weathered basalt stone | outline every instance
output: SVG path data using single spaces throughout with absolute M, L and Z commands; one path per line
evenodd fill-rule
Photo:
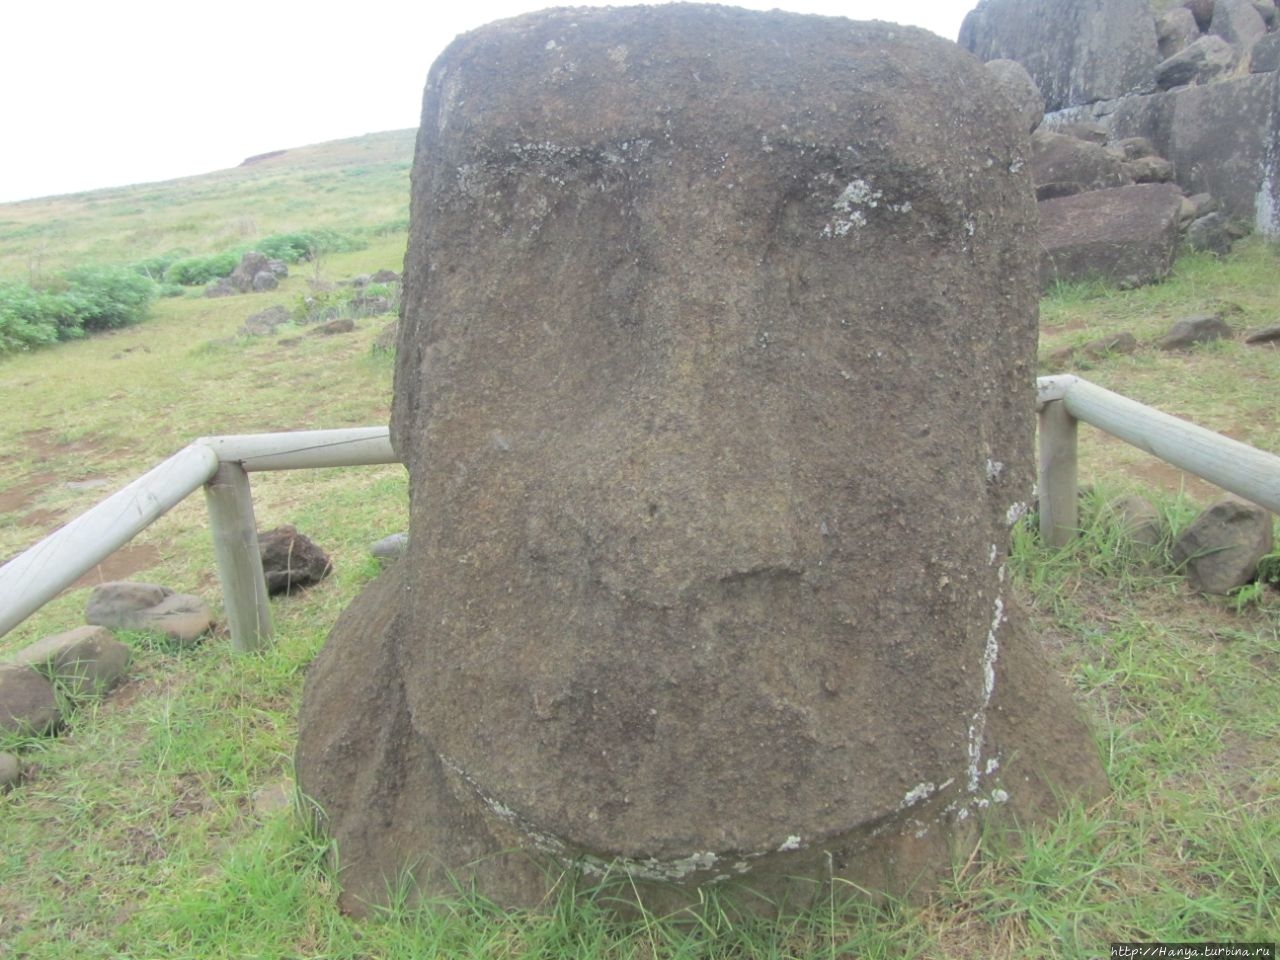
M 1223 213 L 1213 212 L 1194 220 L 1188 227 L 1186 237 L 1188 246 L 1195 251 L 1210 252 L 1220 255 L 1224 255 L 1230 252 L 1235 242 L 1247 233 Z
M 269 595 L 285 594 L 314 585 L 331 573 L 331 560 L 327 553 L 312 540 L 299 532 L 293 525 L 284 525 L 259 533 L 258 537 L 261 559 Z
M 42 734 L 52 731 L 61 721 L 56 697 L 51 683 L 37 671 L 26 665 L 15 663 L 2 663 L 0 667 L 0 734 Z
M 1250 332 L 1244 339 L 1246 343 L 1251 345 L 1272 344 L 1280 342 L 1280 324 L 1275 324 Z
M 1028 132 L 1032 132 L 1039 126 L 1044 115 L 1044 99 L 1031 76 L 1022 65 L 1012 60 L 998 59 L 989 61 L 984 65 L 996 78 L 1001 88 L 1013 103 Z
M 1265 21 L 1249 0 L 1216 0 L 1212 20 L 1208 29 L 1208 34 L 1219 36 L 1232 45 L 1236 52 L 1238 59 L 1248 62 L 1250 52 L 1254 44 L 1266 34 L 1267 28 Z
M 1174 323 L 1168 332 L 1156 342 L 1160 350 L 1183 349 L 1193 346 L 1232 337 L 1232 328 L 1217 315 L 1199 315 L 1180 319 Z
M 1238 59 L 1239 53 L 1227 40 L 1215 35 L 1207 35 L 1200 38 L 1158 64 L 1155 70 L 1157 87 L 1164 90 L 1186 85 L 1207 83 L 1231 71 Z
M 1157 281 L 1168 275 L 1178 245 L 1182 192 L 1173 184 L 1141 184 L 1079 194 L 1040 202 L 1041 282 L 1046 288 L 1056 282 L 1095 278 L 1106 279 L 1124 286 L 1136 286 Z
M 1103 146 L 1053 131 L 1039 130 L 1032 137 L 1032 178 L 1036 188 L 1036 198 L 1041 200 L 1072 195 L 1086 191 L 1126 185 L 1132 182 L 1125 170 L 1123 160 Z
M 981 0 L 962 23 L 957 43 L 983 60 L 1012 59 L 1025 65 L 1045 99 L 1048 111 L 1154 90 L 1154 68 L 1158 58 L 1156 27 L 1147 0 L 1045 0 L 1036 4 L 1018 0 Z
M 125 676 L 131 657 L 130 647 L 116 640 L 108 628 L 89 625 L 47 637 L 20 650 L 13 661 L 32 667 L 52 682 L 61 684 L 68 694 L 74 698 L 101 695 L 117 684 Z
M 1256 505 L 1229 497 L 1214 504 L 1199 515 L 1174 542 L 1172 553 L 1174 562 L 1182 567 L 1192 588 L 1201 593 L 1224 595 L 1254 579 L 1259 561 L 1271 550 L 1273 542 L 1273 522 L 1271 514 Z
M 1105 788 L 1095 747 L 1012 602 L 1002 572 L 1009 528 L 1030 497 L 1036 302 L 1033 208 L 1022 123 L 981 64 L 923 30 L 728 8 L 678 6 L 546 12 L 493 25 L 458 39 L 431 68 L 418 147 L 392 421 L 393 443 L 411 473 L 409 550 L 345 612 L 309 677 L 300 724 L 297 776 L 337 844 L 346 907 L 359 910 L 409 873 L 426 893 L 451 891 L 446 871 L 506 904 L 538 905 L 556 881 L 540 865 L 579 869 L 658 909 L 697 901 L 702 886 L 739 880 L 769 896 L 805 898 L 834 874 L 873 890 L 923 889 L 976 841 L 975 825 L 1035 817 Z
M 1274 32 L 1268 34 L 1259 40 L 1252 48 L 1249 61 L 1249 68 L 1251 73 L 1273 72 L 1280 68 L 1280 33 Z
M 0 793 L 7 793 L 19 784 L 21 780 L 21 765 L 17 756 L 6 752 L 0 752 Z
M 1163 60 L 1181 51 L 1199 38 L 1201 31 L 1192 12 L 1184 7 L 1176 7 L 1165 11 L 1156 18 L 1158 57 Z
M 177 643 L 185 645 L 193 644 L 213 627 L 213 617 L 208 605 L 198 596 L 176 593 L 163 585 L 123 581 L 114 581 L 98 585 L 91 593 L 86 606 L 85 619 L 88 624 L 117 629 L 150 631 L 163 634 Z

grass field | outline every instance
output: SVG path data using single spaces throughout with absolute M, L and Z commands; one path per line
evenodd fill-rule
M 135 651 L 128 681 L 107 699 L 77 709 L 60 738 L 7 743 L 22 752 L 27 780 L 0 801 L 0 958 L 490 958 L 1103 958 L 1110 940 L 1277 940 L 1280 915 L 1280 596 L 1273 588 L 1238 600 L 1195 597 L 1167 567 L 1135 557 L 1095 504 L 1119 492 L 1141 491 L 1157 501 L 1175 530 L 1219 492 L 1083 427 L 1082 478 L 1092 486 L 1080 541 L 1056 553 L 1019 530 L 1012 564 L 1035 629 L 1071 682 L 1095 729 L 1115 792 L 1109 799 L 1030 832 L 1018 850 L 988 844 L 925 906 L 867 905 L 836 891 L 827 907 L 777 921 L 735 921 L 712 901 L 695 917 L 613 921 L 588 895 L 566 896 L 539 914 L 507 914 L 471 897 L 418 909 L 398 905 L 372 921 L 354 922 L 337 913 L 325 846 L 293 812 L 291 763 L 303 674 L 340 610 L 377 571 L 367 544 L 406 525 L 406 482 L 399 466 L 253 475 L 259 526 L 293 523 L 332 553 L 336 573 L 319 587 L 273 603 L 277 642 L 268 653 L 232 659 L 225 634 L 184 651 L 142 634 L 123 636 Z M 211 300 L 193 296 L 158 301 L 145 324 L 0 361 L 0 556 L 12 555 L 201 434 L 386 424 L 391 394 L 391 360 L 371 345 L 391 316 L 361 320 L 351 335 L 236 338 L 247 314 L 307 295 L 315 270 L 304 267 L 274 292 Z M 223 249 L 230 237 L 312 227 L 371 228 L 403 217 L 408 136 L 394 134 L 310 148 L 225 175 L 0 207 L 0 276 L 25 279 L 34 259 L 131 259 L 186 243 L 195 253 Z M 1126 330 L 1147 346 L 1076 371 L 1102 385 L 1265 449 L 1280 451 L 1275 385 L 1280 382 L 1280 350 L 1232 341 L 1175 354 L 1148 345 L 1178 317 L 1215 309 L 1240 333 L 1278 320 L 1280 256 L 1253 240 L 1228 259 L 1183 258 L 1169 283 L 1124 293 L 1082 286 L 1057 291 L 1043 303 L 1042 354 Z M 218 600 L 202 498 L 190 497 L 88 580 L 133 576 Z M 370 230 L 368 249 L 325 258 L 322 281 L 401 266 L 404 232 Z M 0 642 L 0 654 L 81 622 L 88 582 L 50 604 Z M 353 152 L 368 150 L 367 173 L 350 173 Z

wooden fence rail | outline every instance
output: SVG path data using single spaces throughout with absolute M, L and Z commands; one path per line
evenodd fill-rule
M 256 650 L 271 639 L 271 623 L 248 478 L 251 471 L 398 463 L 385 426 L 350 429 L 208 437 L 196 441 L 21 554 L 0 567 L 0 636 L 8 632 L 199 487 L 205 489 L 221 589 L 234 651 Z M 1085 421 L 1172 464 L 1276 512 L 1280 512 L 1280 458 L 1142 405 L 1072 375 L 1038 379 L 1040 529 L 1045 543 L 1064 545 L 1077 532 L 1077 421 Z

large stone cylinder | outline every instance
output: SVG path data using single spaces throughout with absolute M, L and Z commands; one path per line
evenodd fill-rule
M 951 44 L 914 28 L 718 7 L 678 6 L 546 12 L 492 25 L 457 39 L 430 71 L 417 151 L 391 439 L 410 470 L 411 520 L 408 553 L 343 615 L 307 683 L 297 769 L 337 842 L 347 904 L 378 900 L 397 876 L 437 893 L 459 877 L 507 904 L 536 904 L 568 865 L 665 906 L 735 879 L 772 898 L 833 875 L 898 893 L 968 852 L 991 813 L 1052 814 L 1061 798 L 1104 788 L 1096 750 L 1068 695 L 1022 627 L 1003 575 L 1009 528 L 1031 496 L 1036 310 L 1035 204 L 1026 170 L 1026 134 L 986 70 Z

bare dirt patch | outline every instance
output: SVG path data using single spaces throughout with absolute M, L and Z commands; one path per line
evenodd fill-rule
M 161 546 L 149 543 L 139 544 L 127 544 L 107 557 L 73 584 L 71 589 L 75 589 L 95 586 L 101 583 L 128 579 L 135 574 L 158 564 L 163 556 Z

